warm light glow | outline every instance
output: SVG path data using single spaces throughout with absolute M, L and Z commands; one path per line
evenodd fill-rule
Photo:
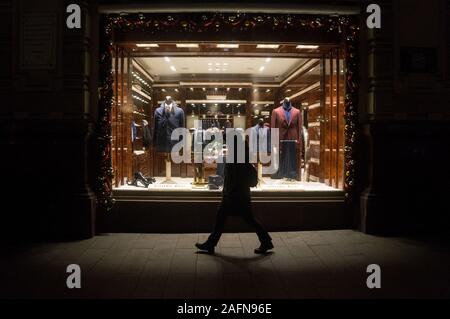
M 265 67 L 263 66 L 262 65 L 259 69 L 260 72 L 264 71 Z
M 299 49 L 317 49 L 320 47 L 317 45 L 297 45 L 296 48 Z
M 176 68 L 174 66 L 170 66 L 170 69 L 175 72 L 176 72 Z
M 164 57 L 164 58 L 166 62 L 170 62 L 170 58 L 168 57 Z
M 176 47 L 179 48 L 197 48 L 200 46 L 197 44 L 193 44 L 184 43 L 180 44 L 176 44 Z
M 268 63 L 271 61 L 271 58 L 266 58 L 265 62 Z
M 151 47 L 156 48 L 160 46 L 157 44 L 151 43 L 147 44 L 144 43 L 140 44 L 136 44 L 137 47 L 142 47 L 146 48 L 144 47 L 153 48 Z
M 279 45 L 273 44 L 259 44 L 255 47 L 258 49 L 275 49 L 279 48 Z
M 217 48 L 239 48 L 239 44 L 217 44 Z

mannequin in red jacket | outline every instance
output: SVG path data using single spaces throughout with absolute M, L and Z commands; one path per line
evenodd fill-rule
M 275 178 L 281 178 L 296 179 L 297 163 L 296 147 L 301 149 L 302 139 L 302 130 L 303 122 L 301 112 L 298 108 L 293 107 L 289 98 L 285 98 L 283 101 L 281 106 L 273 110 L 271 120 L 272 128 L 279 128 L 280 148 L 281 153 L 280 156 L 280 166 Z

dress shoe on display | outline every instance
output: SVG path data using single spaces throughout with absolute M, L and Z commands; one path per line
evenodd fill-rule
M 271 241 L 267 243 L 261 243 L 260 247 L 255 249 L 254 252 L 257 254 L 266 254 L 269 252 L 267 251 L 274 248 L 274 247 Z
M 204 243 L 196 243 L 195 245 L 198 249 L 203 251 L 207 251 L 208 254 L 214 254 L 215 247 L 210 244 L 206 242 Z

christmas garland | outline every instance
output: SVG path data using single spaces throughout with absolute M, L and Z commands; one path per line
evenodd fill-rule
M 113 205 L 112 190 L 112 183 L 113 173 L 111 157 L 111 112 L 113 101 L 112 53 L 114 49 L 114 32 L 126 33 L 133 32 L 144 32 L 151 34 L 163 32 L 168 33 L 225 33 L 260 32 L 269 31 L 273 33 L 287 31 L 314 31 L 327 33 L 345 41 L 346 88 L 345 103 L 345 147 L 344 151 L 345 165 L 344 186 L 347 200 L 351 200 L 355 183 L 355 164 L 354 147 L 357 137 L 358 73 L 358 66 L 357 41 L 359 29 L 353 16 L 335 16 L 295 15 L 230 13 L 206 13 L 202 14 L 115 14 L 103 15 L 101 21 L 102 26 L 100 67 L 99 106 L 99 116 L 97 128 L 97 136 L 99 155 L 98 175 L 96 189 L 98 204 L 109 211 Z

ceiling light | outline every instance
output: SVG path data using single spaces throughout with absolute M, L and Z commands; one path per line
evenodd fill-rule
M 176 87 L 175 90 L 177 93 L 179 91 Z
M 197 48 L 199 47 L 198 44 L 188 44 L 185 43 L 181 44 L 176 44 L 176 47 L 179 48 Z
M 213 71 L 213 69 L 212 68 L 208 68 L 208 71 Z
M 265 62 L 268 63 L 272 60 L 271 59 L 270 57 L 268 58 L 266 58 Z
M 208 66 L 211 66 L 212 64 L 213 63 L 208 63 Z
M 176 68 L 174 66 L 170 66 L 170 69 L 175 72 L 176 72 Z
M 320 47 L 317 45 L 297 45 L 296 48 L 299 49 L 317 49 Z
M 291 92 L 291 89 L 287 89 L 286 92 Z
M 256 89 L 254 89 L 253 92 L 255 93 L 259 90 Z
M 239 91 L 242 91 L 242 88 L 239 88 Z
M 267 88 L 266 93 L 268 93 L 272 90 L 268 89 Z
M 217 92 L 218 88 L 217 87 L 213 89 L 215 89 Z
M 190 90 L 193 91 L 194 91 L 194 88 L 191 87 Z
M 223 63 L 224 66 L 228 66 L 228 63 Z
M 153 47 L 157 47 L 156 48 L 160 46 L 157 44 L 152 43 L 148 44 L 142 43 L 144 44 L 136 44 L 137 47 L 145 47 L 143 48 L 147 47 L 149 48 Z
M 307 72 L 310 72 L 314 71 L 315 68 L 314 67 Z
M 202 90 L 205 91 L 207 90 L 203 87 Z
M 215 47 L 220 48 L 239 48 L 239 44 L 217 44 L 217 46 Z
M 165 92 L 166 92 L 166 90 L 164 88 L 160 91 Z
M 263 66 L 262 65 L 259 69 L 260 72 L 264 71 L 265 67 Z
M 227 91 L 230 91 L 230 88 L 227 88 Z
M 273 44 L 258 44 L 256 47 L 256 48 L 261 49 L 275 49 L 279 48 L 279 45 Z
M 220 69 L 218 68 L 214 69 L 217 71 L 220 71 Z
M 170 58 L 168 57 L 164 57 L 164 58 L 166 62 L 170 62 Z

